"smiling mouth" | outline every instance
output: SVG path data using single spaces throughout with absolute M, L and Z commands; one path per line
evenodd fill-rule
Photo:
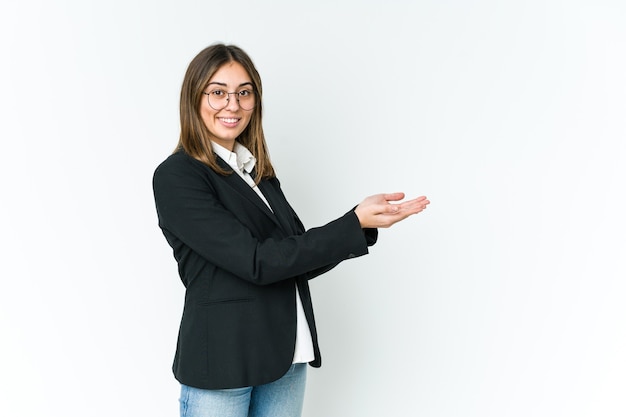
M 241 119 L 237 118 L 219 118 L 219 120 L 225 123 L 232 124 L 232 123 L 236 123 Z

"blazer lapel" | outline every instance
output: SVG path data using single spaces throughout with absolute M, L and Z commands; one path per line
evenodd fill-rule
M 293 219 L 293 216 L 290 208 L 282 193 L 278 188 L 277 181 L 261 181 L 258 186 L 265 197 L 268 201 L 283 230 L 289 234 L 293 234 L 297 232 Z
M 233 170 L 219 155 L 216 155 L 216 160 L 220 166 L 224 169 L 232 172 L 232 174 L 225 176 L 224 179 L 227 184 L 237 192 L 246 198 L 269 217 L 274 222 L 280 227 L 284 227 L 282 223 L 277 218 L 275 214 L 269 209 L 265 203 L 251 187 L 236 173 Z M 264 196 L 268 197 L 262 189 Z M 270 203 L 272 210 L 274 206 Z

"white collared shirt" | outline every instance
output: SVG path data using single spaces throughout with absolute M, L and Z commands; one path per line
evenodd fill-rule
M 259 196 L 265 203 L 270 210 L 273 211 L 267 200 L 250 175 L 256 163 L 256 159 L 246 147 L 236 141 L 232 152 L 211 140 L 212 149 L 217 155 L 229 164 L 233 169 Z M 315 359 L 312 339 L 310 329 L 308 325 L 297 286 L 296 286 L 297 328 L 295 350 L 292 363 L 307 363 Z

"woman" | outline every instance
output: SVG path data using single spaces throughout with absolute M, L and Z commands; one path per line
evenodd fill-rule
M 308 280 L 330 269 L 342 261 L 368 253 L 367 246 L 375 244 L 378 227 L 388 227 L 424 209 L 429 201 L 424 197 L 400 203 L 389 204 L 404 198 L 403 193 L 383 194 L 368 197 L 354 209 L 326 225 L 306 231 L 284 196 L 268 155 L 262 127 L 262 88 L 260 78 L 250 58 L 239 47 L 217 44 L 204 49 L 190 63 L 183 82 L 180 105 L 181 132 L 177 150 L 156 169 L 153 183 L 159 225 L 172 248 L 186 292 L 184 308 L 173 367 L 174 375 L 181 384 L 180 416 L 238 416 L 292 417 L 301 415 L 307 363 L 318 368 L 321 364 Z

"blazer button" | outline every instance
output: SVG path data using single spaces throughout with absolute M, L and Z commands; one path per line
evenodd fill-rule
M 354 258 L 357 256 L 353 253 L 349 253 L 348 255 L 348 259 L 353 258 Z

